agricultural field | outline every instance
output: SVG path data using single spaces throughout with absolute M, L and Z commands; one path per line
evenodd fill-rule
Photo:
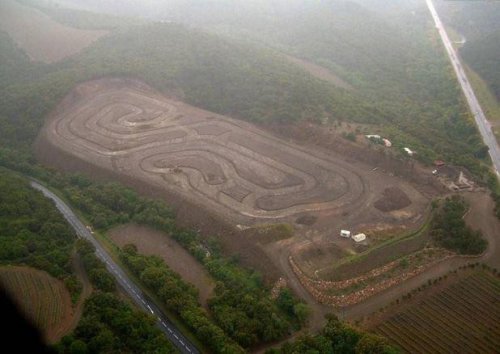
M 413 353 L 433 352 L 438 353 L 496 353 L 500 347 L 500 325 L 498 321 L 500 317 L 500 280 L 497 274 L 487 270 L 477 270 L 441 290 L 423 298 L 407 306 L 394 306 L 390 315 L 386 315 L 370 326 L 374 332 L 384 336 L 401 348 L 404 352 Z
M 132 224 L 126 224 L 110 230 L 109 235 L 113 242 L 120 247 L 130 244 L 135 244 L 140 254 L 148 255 L 154 255 L 162 258 L 171 269 L 181 275 L 184 280 L 194 285 L 199 292 L 199 299 L 201 304 L 207 306 L 207 301 L 213 294 L 215 282 L 212 278 L 199 262 L 188 252 L 174 240 L 164 233 L 145 226 L 141 226 Z
M 34 8 L 22 5 L 14 0 L 2 0 L 0 3 L 0 30 L 8 33 L 19 47 L 33 60 L 49 63 L 58 61 L 62 59 L 77 53 L 107 33 L 107 31 L 95 30 L 85 30 L 68 27 L 52 20 L 49 16 Z
M 48 273 L 31 268 L 25 267 L 4 266 L 0 268 L 0 283 L 18 304 L 22 310 L 42 332 L 46 340 L 51 343 L 56 342 L 71 329 L 72 324 L 73 312 L 70 296 L 68 291 L 62 282 L 50 276 Z

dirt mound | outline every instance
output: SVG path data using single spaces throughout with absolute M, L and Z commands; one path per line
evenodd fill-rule
M 375 208 L 379 210 L 384 212 L 388 212 L 401 209 L 406 207 L 410 205 L 411 201 L 407 195 L 404 191 L 397 187 L 390 187 L 385 189 L 383 193 L 383 197 L 378 200 L 374 204 Z
M 306 225 L 308 226 L 312 225 L 316 222 L 317 218 L 316 216 L 308 214 L 306 214 L 298 217 L 295 222 L 298 224 L 302 225 Z

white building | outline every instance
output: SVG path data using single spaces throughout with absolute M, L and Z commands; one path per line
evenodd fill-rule
M 406 147 L 404 149 L 406 153 L 410 156 L 412 156 L 416 153 L 410 149 Z
M 363 233 L 359 233 L 361 234 L 357 234 L 353 236 L 352 235 L 352 239 L 356 242 L 361 242 L 365 240 L 366 240 L 366 235 Z
M 388 147 L 392 147 L 392 144 L 390 140 L 384 138 L 383 141 L 385 146 Z
M 351 232 L 347 230 L 341 230 L 340 232 L 340 236 L 342 237 L 349 238 L 351 236 Z

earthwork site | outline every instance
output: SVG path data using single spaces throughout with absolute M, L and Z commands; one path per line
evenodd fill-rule
M 141 191 L 147 191 L 175 206 L 184 205 L 183 216 L 199 215 L 192 218 L 194 226 L 206 233 L 217 233 L 227 249 L 238 254 L 270 278 L 270 283 L 280 284 L 284 281 L 314 307 L 318 316 L 329 305 L 344 307 L 354 305 L 420 274 L 437 262 L 456 257 L 451 252 L 429 246 L 425 230 L 429 220 L 430 200 L 444 192 L 429 174 L 415 182 L 349 153 L 328 150 L 273 135 L 251 124 L 203 110 L 160 94 L 143 83 L 128 79 L 101 79 L 80 84 L 69 93 L 49 118 L 37 142 L 37 154 L 40 160 L 50 165 L 120 180 Z M 361 243 L 340 235 L 341 230 L 367 236 Z M 206 229 L 206 219 L 217 226 Z

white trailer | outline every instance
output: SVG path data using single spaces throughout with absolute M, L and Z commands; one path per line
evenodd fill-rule
M 340 234 L 341 237 L 350 238 L 351 234 L 351 232 L 347 230 L 342 230 L 341 229 Z

